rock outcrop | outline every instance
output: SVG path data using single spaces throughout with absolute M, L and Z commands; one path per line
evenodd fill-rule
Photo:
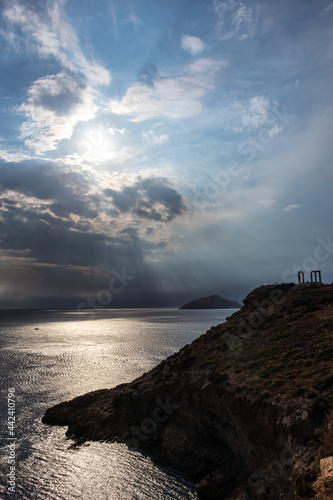
M 320 476 L 314 485 L 314 490 L 316 494 L 315 498 L 316 500 L 329 499 L 333 499 L 333 456 L 320 460 L 320 470 L 321 474 Z
M 211 295 L 211 296 L 198 299 L 192 301 L 186 304 L 178 309 L 217 309 L 238 308 L 242 308 L 241 304 L 235 301 L 231 301 L 223 298 L 218 295 Z
M 246 297 L 243 308 L 234 314 L 224 323 L 212 328 L 208 332 L 131 383 L 93 392 L 59 404 L 48 410 L 43 418 L 43 423 L 68 426 L 67 435 L 78 444 L 87 440 L 120 441 L 149 453 L 157 460 L 170 462 L 182 468 L 196 483 L 199 499 L 288 499 L 317 498 L 315 483 L 320 473 L 321 460 L 333 455 L 332 434 L 329 430 L 330 414 L 333 407 L 333 349 L 332 345 L 333 325 L 333 290 L 331 286 L 311 287 L 283 284 L 259 287 Z M 332 498 L 322 491 L 320 500 Z

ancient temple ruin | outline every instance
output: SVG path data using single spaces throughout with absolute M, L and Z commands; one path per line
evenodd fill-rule
M 310 283 L 313 284 L 322 284 L 321 271 L 319 270 L 313 270 L 310 272 Z M 299 271 L 298 274 L 298 284 L 300 284 L 309 283 L 309 282 L 305 282 L 304 272 L 303 271 Z

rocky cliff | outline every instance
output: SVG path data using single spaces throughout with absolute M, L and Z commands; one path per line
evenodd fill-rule
M 121 441 L 132 447 L 145 450 L 158 460 L 168 461 L 181 467 L 196 482 L 199 499 L 290 499 L 313 498 L 320 500 L 331 498 L 329 480 L 324 477 L 328 469 L 323 460 L 333 455 L 333 368 L 332 364 L 333 304 L 333 286 L 296 286 L 292 284 L 260 286 L 248 295 L 241 310 L 232 315 L 225 323 L 212 328 L 208 332 L 131 383 L 93 392 L 59 404 L 48 410 L 43 418 L 43 423 L 68 426 L 67 435 L 79 444 L 87 440 Z

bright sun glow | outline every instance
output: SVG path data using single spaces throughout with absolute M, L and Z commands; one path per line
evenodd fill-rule
M 115 137 L 108 130 L 100 128 L 90 128 L 80 132 L 79 138 L 74 142 L 77 154 L 84 160 L 95 163 L 101 162 L 113 159 L 117 157 L 115 151 Z

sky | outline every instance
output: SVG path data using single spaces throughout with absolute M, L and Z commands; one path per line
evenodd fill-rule
M 297 271 L 303 270 L 307 281 L 311 270 L 321 269 L 323 282 L 333 282 L 332 188 L 333 184 L 333 94 L 333 4 L 328 0 L 254 0 L 95 0 L 1 0 L 0 13 L 0 308 L 173 307 L 206 295 L 219 294 L 228 299 L 241 301 L 256 285 L 297 281 Z

